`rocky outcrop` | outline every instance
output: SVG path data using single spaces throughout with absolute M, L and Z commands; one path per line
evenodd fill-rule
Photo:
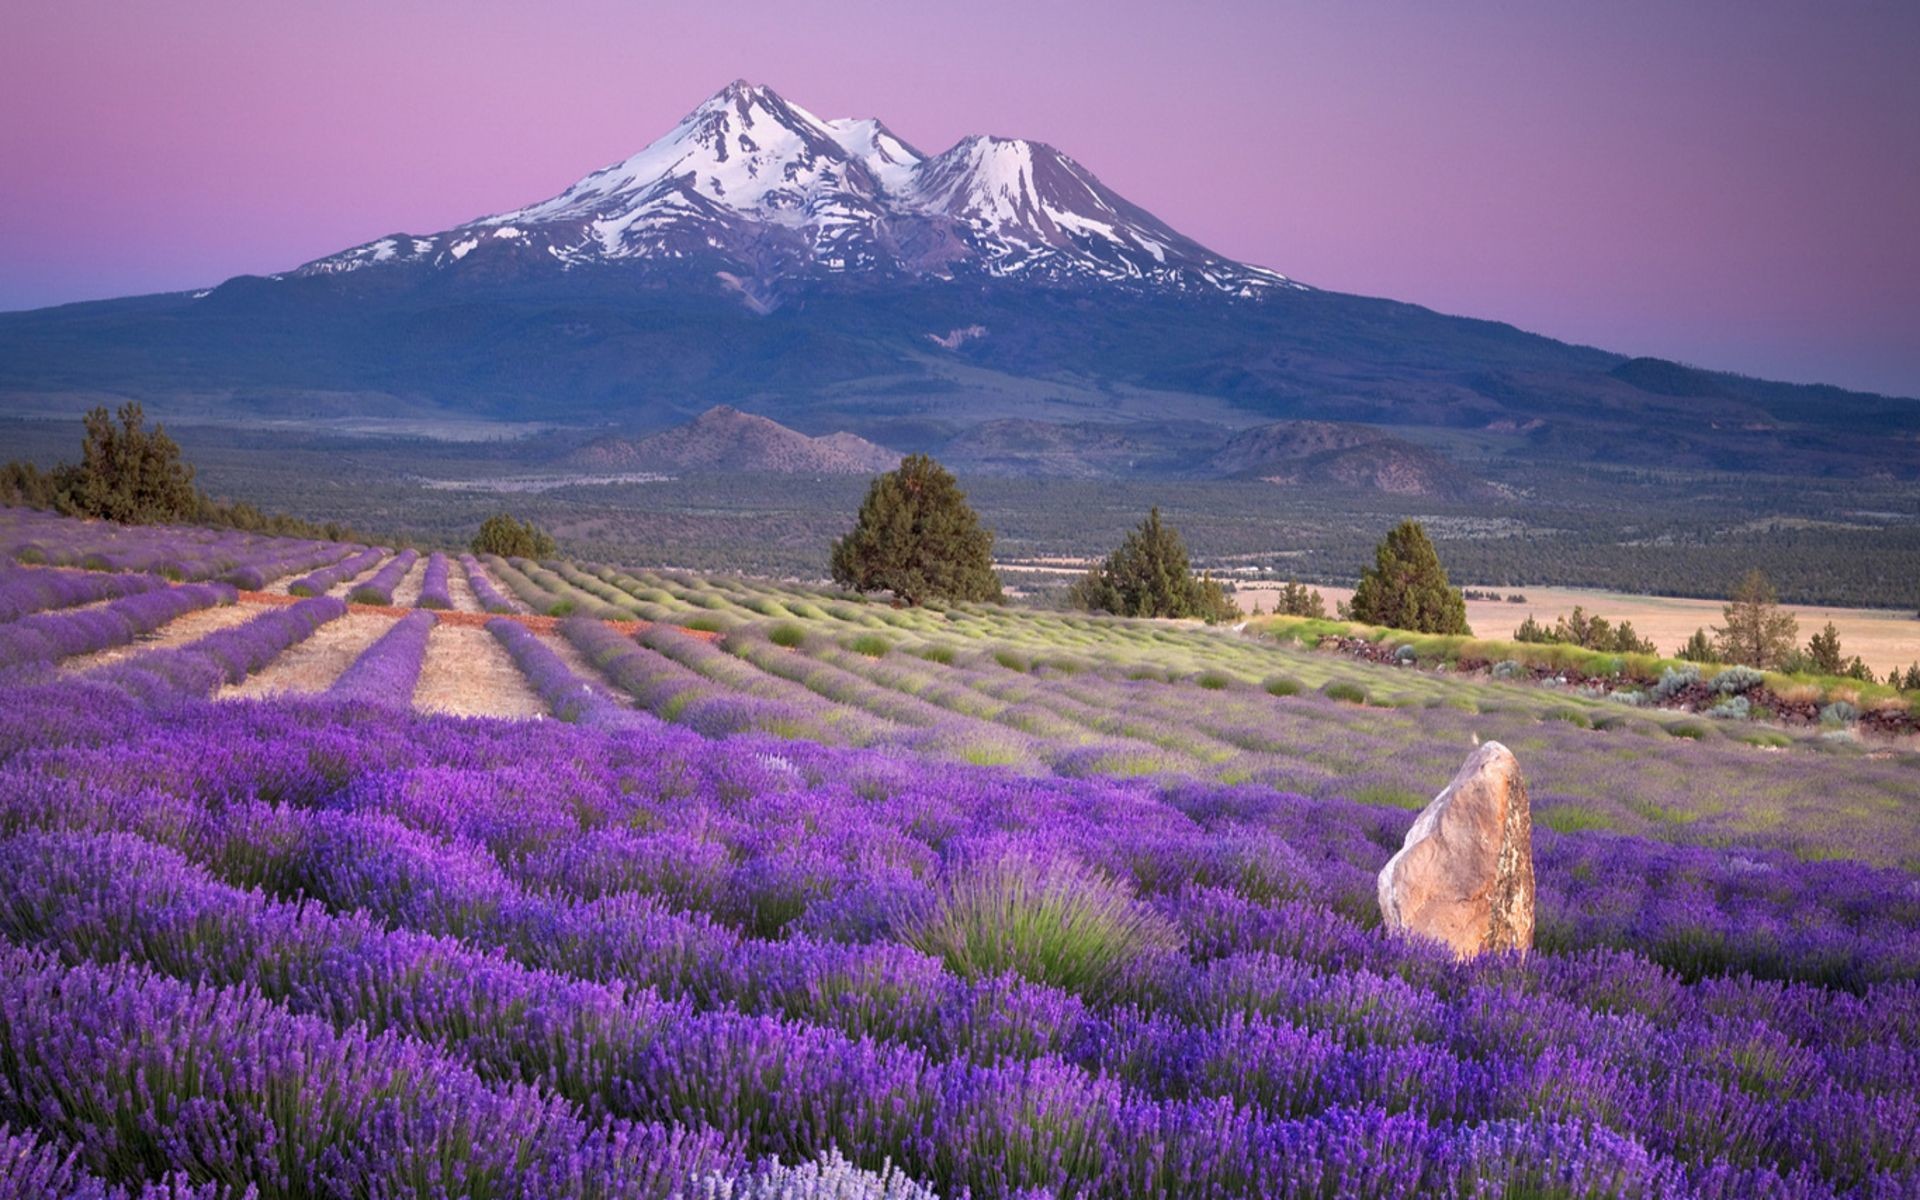
M 1535 920 L 1535 882 L 1531 848 L 1531 822 L 1528 795 L 1515 756 L 1497 741 L 1479 746 L 1448 785 L 1417 817 L 1402 846 L 1378 876 L 1378 899 L 1387 929 L 1438 939 L 1464 958 L 1488 951 L 1532 948 Z

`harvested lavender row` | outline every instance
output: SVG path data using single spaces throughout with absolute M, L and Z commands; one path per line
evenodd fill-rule
M 322 596 L 343 581 L 356 577 L 387 557 L 388 551 L 376 547 L 309 574 L 290 584 L 289 593 L 296 596 Z
M 559 632 L 593 664 L 648 712 L 714 737 L 749 731 L 791 736 L 812 736 L 824 739 L 831 723 L 817 722 L 813 713 L 779 699 L 729 692 L 668 657 L 646 650 L 598 620 L 581 617 L 562 621 Z
M 223 684 L 234 684 L 266 666 L 289 647 L 307 639 L 320 626 L 345 614 L 348 605 L 337 597 L 315 596 L 283 608 L 270 608 L 243 625 L 215 632 L 185 646 L 150 652 L 89 674 L 86 678 L 115 686 L 153 704 L 190 696 L 208 697 Z
M 110 574 L 49 569 L 38 570 L 0 569 L 0 623 L 10 622 L 32 613 L 75 606 L 159 589 L 168 585 L 158 576 L 142 574 Z
M 382 606 L 390 606 L 393 601 L 392 591 L 405 577 L 419 558 L 418 551 L 407 549 L 398 554 L 370 579 L 356 586 L 350 593 L 349 600 L 354 603 Z
M 516 605 L 499 592 L 478 560 L 470 554 L 460 556 L 470 586 L 483 611 L 496 614 L 510 614 L 518 611 Z
M 33 662 L 45 662 L 126 644 L 188 612 L 236 600 L 234 588 L 221 583 L 199 583 L 135 593 L 87 611 L 38 613 L 0 627 L 0 669 Z
M 429 557 L 423 571 L 423 580 L 416 607 L 432 610 L 449 610 L 453 608 L 449 585 L 449 564 L 446 554 L 434 551 Z
M 498 616 L 485 626 L 502 643 L 535 690 L 547 704 L 553 715 L 563 721 L 602 727 L 615 727 L 645 720 L 644 716 L 635 710 L 621 706 L 599 689 L 581 678 L 531 631 L 517 622 Z
M 403 706 L 410 705 L 426 651 L 428 639 L 437 619 L 431 611 L 414 610 L 398 620 L 393 628 L 364 650 L 327 690 L 331 697 Z

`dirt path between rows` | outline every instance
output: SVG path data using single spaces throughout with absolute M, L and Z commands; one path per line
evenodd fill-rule
M 186 613 L 148 634 L 139 636 L 131 643 L 65 659 L 59 665 L 62 672 L 71 674 L 83 672 L 120 662 L 151 650 L 177 648 L 219 630 L 242 624 L 259 614 L 258 609 L 250 605 L 234 604 L 215 606 Z
M 468 580 L 465 568 L 456 558 L 449 556 L 448 584 L 448 594 L 453 606 L 454 611 L 464 613 L 478 613 L 483 612 Z
M 236 685 L 224 686 L 217 695 L 218 699 L 259 697 L 282 693 L 318 693 L 328 688 L 361 653 L 392 626 L 393 619 L 377 612 L 354 612 L 320 626 L 310 637 L 286 650 L 264 669 Z
M 424 712 L 464 716 L 524 718 L 544 715 L 548 710 L 497 638 L 483 628 L 441 622 L 430 634 L 420 678 L 413 697 L 414 708 Z
M 417 605 L 424 581 L 424 575 L 428 557 L 422 554 L 414 563 L 392 591 L 393 606 L 401 608 L 412 608 Z

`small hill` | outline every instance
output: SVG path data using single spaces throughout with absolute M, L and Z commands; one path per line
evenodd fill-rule
M 1724 396 L 1726 392 L 1709 373 L 1667 360 L 1650 357 L 1637 357 L 1622 363 L 1612 369 L 1608 374 L 1645 392 L 1661 396 L 1706 398 Z
M 979 474 L 1068 478 L 1106 478 L 1130 474 L 1174 471 L 1218 444 L 1218 427 L 1197 422 L 1173 423 L 1053 422 L 1023 418 L 986 420 L 961 432 L 944 446 L 940 457 L 957 469 Z
M 1219 476 L 1260 479 L 1279 484 L 1326 486 L 1404 496 L 1460 498 L 1483 494 L 1487 487 L 1438 452 L 1368 426 L 1316 421 L 1283 421 L 1244 430 L 1234 436 L 1206 462 L 1209 473 Z
M 640 439 L 602 438 L 569 455 L 570 464 L 597 469 L 632 469 L 826 475 L 868 475 L 896 467 L 901 455 L 845 431 L 813 438 L 766 418 L 722 405 L 710 409 L 689 423 Z

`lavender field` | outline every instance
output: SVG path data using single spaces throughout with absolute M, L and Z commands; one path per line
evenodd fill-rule
M 9 561 L 1 577 L 0 734 L 0 1197 L 1266 1197 L 1893 1197 L 1920 1194 L 1920 769 L 1911 750 L 1840 729 L 1814 736 L 1638 709 L 1549 689 L 1353 662 L 1222 630 L 973 607 L 906 611 L 797 585 L 165 531 L 132 534 L 5 511 L 0 536 Z M 1512 747 L 1534 794 L 1538 949 L 1471 961 L 1380 930 L 1374 876 L 1478 738 Z M 454 645 L 536 696 L 542 719 L 426 714 L 417 700 Z M 295 689 L 252 700 L 218 698 L 344 628 L 349 612 L 378 631 Z M 245 618 L 191 638 L 168 631 L 223 603 Z

